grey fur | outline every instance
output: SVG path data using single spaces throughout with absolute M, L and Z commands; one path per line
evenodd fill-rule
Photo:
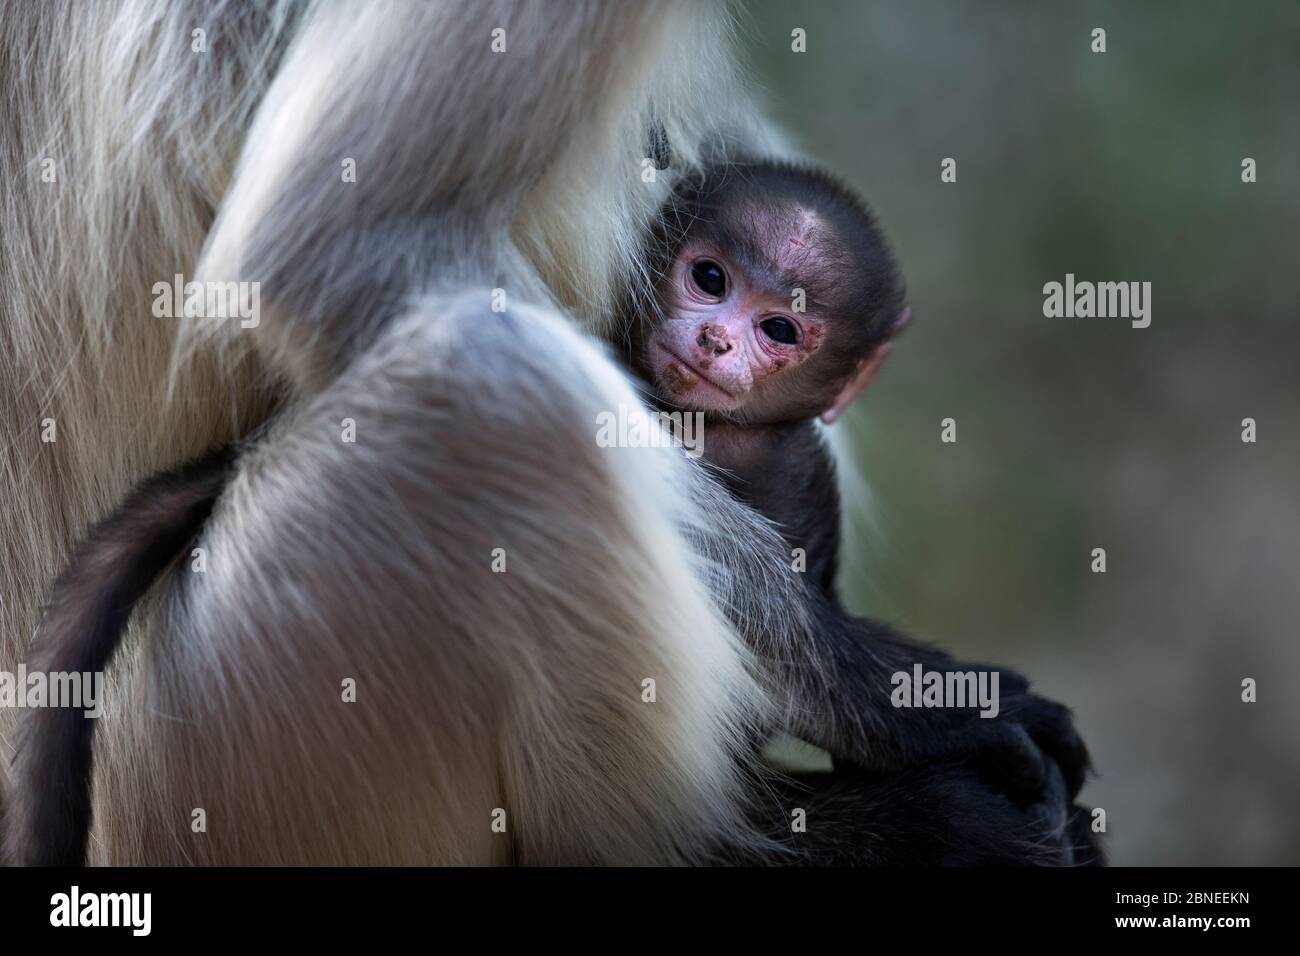
M 138 480 L 279 416 L 238 471 L 206 529 L 207 573 L 179 567 L 134 617 L 98 732 L 91 860 L 110 863 L 434 863 L 685 862 L 711 840 L 749 838 L 734 797 L 744 730 L 768 705 L 740 639 L 709 596 L 729 581 L 724 549 L 688 545 L 720 533 L 749 543 L 728 560 L 770 560 L 778 541 L 759 519 L 730 504 L 699 470 L 667 449 L 597 449 L 593 415 L 635 397 L 589 333 L 608 334 L 614 290 L 631 275 L 640 239 L 672 180 L 641 180 L 647 117 L 663 123 L 677 162 L 762 129 L 750 120 L 727 52 L 729 25 L 715 6 L 687 3 L 490 3 L 136 1 L 98 5 L 55 0 L 11 8 L 0 25 L 0 221 L 7 247 L 0 260 L 2 477 L 18 506 L 0 512 L 0 668 L 25 660 L 42 601 L 73 543 Z M 259 328 L 154 319 L 151 287 L 178 272 L 189 278 L 261 281 L 263 316 Z M 16 713 L 0 711 L 0 756 L 11 757 Z M 745 617 L 780 615 L 779 607 L 731 602 Z M 491 547 L 508 551 L 508 573 L 489 572 Z M 488 310 L 495 286 L 511 297 L 505 316 Z M 490 52 L 490 30 L 506 28 L 507 53 Z M 340 443 L 341 419 L 357 420 L 357 443 Z M 656 678 L 658 702 L 641 702 L 640 680 Z M 358 679 L 358 702 L 339 700 L 345 677 Z M 700 113 L 701 85 L 726 119 Z M 489 829 L 494 808 L 507 810 L 507 834 Z M 341 182 L 342 159 L 357 160 L 357 183 Z M 39 441 L 45 417 L 57 421 L 58 442 Z M 191 51 L 193 29 L 206 29 L 208 53 Z M 207 833 L 191 831 L 193 809 L 207 811 Z M 42 182 L 42 158 L 54 158 L 57 183 Z

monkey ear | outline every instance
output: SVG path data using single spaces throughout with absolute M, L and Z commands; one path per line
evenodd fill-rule
M 911 311 L 910 306 L 904 305 L 891 325 L 887 337 L 892 338 L 904 329 L 911 322 Z
M 844 411 L 865 389 L 886 358 L 892 345 L 887 341 L 880 345 L 866 358 L 860 361 L 856 369 L 829 407 L 821 413 L 820 418 L 823 423 L 828 425 L 837 420 Z
M 853 374 L 846 383 L 829 408 L 822 412 L 820 417 L 823 424 L 832 424 L 857 397 L 863 392 L 883 363 L 892 348 L 891 339 L 910 322 L 911 314 L 910 307 L 904 306 L 891 325 L 885 341 L 881 344 L 866 358 L 861 360 Z

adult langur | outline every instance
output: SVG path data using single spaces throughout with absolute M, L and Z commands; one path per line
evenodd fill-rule
M 592 439 L 596 415 L 640 400 L 601 342 L 619 340 L 616 300 L 638 274 L 640 244 L 678 175 L 737 150 L 771 154 L 775 144 L 737 81 L 727 10 L 705 3 L 126 2 L 113 5 L 54 0 L 11 8 L 0 25 L 0 218 L 7 245 L 0 263 L 0 426 L 12 506 L 0 512 L 0 671 L 40 659 L 42 603 L 95 576 L 74 561 L 61 591 L 51 589 L 78 542 L 140 482 L 233 441 L 240 451 L 200 535 L 132 613 L 95 731 L 91 863 L 658 863 L 826 858 L 770 824 L 774 791 L 840 822 L 829 844 L 875 861 L 1071 860 L 1062 774 L 1045 758 L 1041 802 L 1022 808 L 976 760 L 888 769 L 855 766 L 788 792 L 758 780 L 750 759 L 755 733 L 818 712 L 805 687 L 764 664 L 817 625 L 774 528 L 670 447 L 603 449 Z M 33 862 L 27 783 L 42 774 L 39 711 L 0 710 L 9 857 Z M 168 308 L 173 282 L 257 296 L 245 320 Z

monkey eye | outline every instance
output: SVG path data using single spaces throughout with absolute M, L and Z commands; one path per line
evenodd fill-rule
M 781 317 L 772 317 L 761 322 L 759 326 L 768 338 L 780 344 L 795 345 L 798 341 L 798 330 L 794 323 L 788 319 Z
M 726 290 L 726 276 L 721 266 L 712 260 L 700 259 L 693 263 L 691 267 L 691 277 L 694 284 L 699 290 L 714 298 L 722 298 Z

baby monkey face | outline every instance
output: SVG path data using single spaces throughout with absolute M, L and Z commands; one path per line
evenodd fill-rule
M 821 171 L 783 163 L 758 161 L 705 168 L 698 181 L 687 178 L 665 207 L 651 260 L 657 280 L 655 309 L 637 324 L 632 356 L 634 370 L 653 381 L 661 400 L 687 410 L 715 412 L 741 425 L 788 424 L 817 418 L 832 423 L 864 389 L 889 352 L 890 340 L 908 321 L 901 281 L 884 237 L 864 203 L 845 186 Z
M 665 398 L 686 409 L 724 412 L 748 420 L 784 417 L 778 414 L 807 396 L 810 370 L 805 368 L 825 343 L 826 318 L 794 308 L 795 293 L 768 270 L 744 266 L 713 243 L 689 240 L 679 253 L 664 280 L 662 292 L 663 319 L 649 336 L 644 361 Z

